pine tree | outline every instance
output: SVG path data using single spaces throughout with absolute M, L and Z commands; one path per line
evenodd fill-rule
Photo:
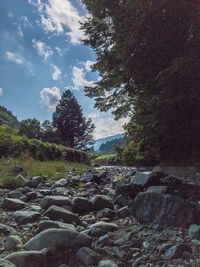
M 57 104 L 55 112 L 53 113 L 53 117 L 52 124 L 57 130 L 63 143 L 64 144 L 70 147 L 83 148 L 87 147 L 88 142 L 92 140 L 93 136 L 92 135 L 94 128 L 94 124 L 92 124 L 91 120 L 84 117 L 82 109 L 77 100 L 70 90 L 66 90 L 63 94 L 58 104 Z

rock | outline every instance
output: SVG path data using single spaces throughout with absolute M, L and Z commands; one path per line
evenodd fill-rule
M 11 254 L 4 258 L 7 260 L 13 263 L 18 267 L 48 267 L 48 265 L 46 259 L 46 253 L 43 251 L 21 251 L 23 252 L 18 252 Z
M 90 212 L 92 209 L 92 204 L 87 198 L 79 197 L 75 197 L 73 200 L 73 211 L 77 213 L 81 213 L 79 214 Z
M 107 208 L 104 209 L 99 211 L 98 214 L 97 214 L 99 218 L 107 218 L 111 219 L 111 220 L 115 218 L 116 214 L 116 212 L 111 209 Z
M 68 180 L 64 178 L 61 179 L 57 181 L 52 185 L 51 189 L 55 189 L 55 188 L 63 186 L 61 187 L 63 187 L 67 186 L 68 182 Z
M 188 235 L 191 239 L 195 239 L 193 238 L 198 239 L 200 238 L 200 225 L 192 224 L 189 228 L 188 233 Z
M 152 174 L 152 172 L 140 172 L 138 170 L 132 179 L 132 181 L 131 182 L 136 185 L 142 186 L 143 187 L 147 186 L 147 184 L 149 181 Z
M 17 199 L 5 198 L 1 204 L 2 209 L 10 211 L 16 210 L 20 210 L 26 207 L 26 203 L 25 203 L 22 201 Z
M 134 199 L 139 193 L 143 191 L 143 187 L 140 185 L 139 185 L 132 183 L 128 183 L 130 184 L 125 184 L 117 186 L 115 193 L 116 197 L 117 196 L 121 195 L 126 197 L 129 198 Z
M 193 223 L 195 223 L 197 214 L 200 212 L 185 201 L 181 198 L 176 196 L 159 194 L 155 193 L 140 193 L 136 198 L 136 199 L 130 202 L 129 205 L 130 210 L 137 220 L 143 223 L 150 223 L 158 225 L 160 228 L 173 227 L 181 227 L 186 228 Z
M 18 190 L 13 190 L 15 191 L 11 191 L 7 194 L 8 198 L 14 198 L 19 199 L 23 197 L 24 196 L 22 192 Z
M 151 193 L 156 193 L 163 194 L 167 192 L 167 186 L 152 186 L 148 188 L 146 192 Z
M 41 220 L 38 224 L 39 229 L 43 231 L 44 230 L 51 228 L 69 229 L 75 230 L 75 229 L 74 225 L 60 222 L 59 221 L 45 220 Z
M 126 217 L 130 216 L 130 209 L 129 211 L 128 206 L 126 206 L 118 210 L 117 211 L 117 215 L 122 218 L 126 218 Z
M 25 184 L 27 187 L 32 188 L 37 188 L 40 183 L 44 181 L 44 178 L 43 177 L 37 176 L 38 177 L 33 177 L 32 179 L 27 181 Z
M 111 199 L 111 198 L 108 197 L 103 195 L 95 195 L 92 199 L 93 209 L 98 211 L 104 209 L 104 208 L 108 208 L 113 209 L 114 207 L 113 203 Z
M 9 251 L 16 251 L 21 248 L 22 248 L 23 244 L 22 241 L 19 236 L 14 236 L 13 235 L 9 236 L 6 240 L 5 245 L 4 245 L 6 250 Z
M 74 222 L 78 224 L 81 224 L 81 222 L 78 216 L 71 212 L 63 208 L 56 206 L 52 205 L 44 214 L 44 215 L 49 217 L 49 218 L 53 220 L 57 220 L 61 219 L 62 221 L 66 223 L 70 223 Z
M 188 251 L 186 252 L 192 253 L 191 248 L 190 249 L 189 245 L 185 244 L 179 244 L 177 245 L 176 245 L 168 249 L 165 253 L 165 259 L 171 260 L 172 259 L 180 258 L 182 256 L 183 252 Z
M 62 196 L 45 196 L 47 197 L 43 198 L 40 204 L 43 209 L 47 209 L 51 206 L 56 205 L 54 206 L 59 206 L 64 207 L 62 206 L 67 206 L 71 207 L 72 205 L 71 200 L 70 202 L 69 198 Z
M 1 260 L 0 258 L 0 267 L 17 267 L 17 266 L 10 262 L 6 260 Z
M 13 227 L 0 223 L 0 234 L 5 234 L 5 235 L 13 233 L 16 233 L 16 231 Z
M 76 254 L 76 258 L 79 262 L 85 266 L 92 266 L 98 263 L 98 262 L 100 258 L 100 256 L 94 251 L 88 247 L 83 247 L 79 249 Z
M 118 267 L 118 264 L 117 264 L 111 260 L 103 260 L 98 263 L 98 267 Z
M 35 236 L 25 244 L 25 245 L 26 250 L 41 250 L 45 248 L 54 248 L 54 247 L 62 249 L 78 249 L 81 247 L 85 246 L 90 247 L 91 243 L 91 239 L 88 235 L 75 231 L 68 229 L 49 229 L 43 231 Z
M 114 231 L 118 229 L 119 228 L 116 224 L 112 223 L 109 223 L 101 221 L 99 222 L 98 222 L 94 224 L 90 225 L 90 228 L 99 228 L 107 232 L 112 231 Z
M 11 217 L 15 219 L 14 220 L 20 224 L 23 224 L 32 223 L 36 222 L 39 217 L 40 217 L 40 213 L 39 212 L 31 211 L 18 211 L 11 213 Z

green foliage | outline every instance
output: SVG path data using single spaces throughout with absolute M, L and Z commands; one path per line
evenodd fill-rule
M 57 130 L 61 139 L 64 144 L 70 147 L 85 148 L 92 139 L 92 134 L 94 129 L 94 125 L 90 119 L 87 120 L 83 115 L 82 109 L 77 100 L 70 90 L 66 90 L 63 94 L 61 99 L 57 105 L 56 110 L 53 114 L 53 125 Z
M 56 180 L 61 178 L 66 177 L 68 172 L 73 170 L 77 172 L 77 173 L 81 173 L 88 170 L 89 166 L 85 164 L 67 161 L 37 161 L 30 158 L 24 157 L 14 159 L 0 159 L 0 186 L 6 188 L 14 189 L 23 186 L 24 180 L 19 174 L 17 177 L 13 170 L 15 166 L 20 166 L 24 169 L 21 173 L 22 176 L 27 177 L 41 176 L 46 177 L 50 180 Z
M 118 139 L 114 139 L 110 141 L 106 141 L 108 142 L 102 144 L 99 149 L 99 152 L 102 153 L 110 153 L 114 154 L 112 153 L 116 152 L 116 147 L 120 145 L 122 142 L 122 138 L 116 138 Z
M 41 141 L 36 139 L 29 139 L 25 137 L 21 136 L 17 134 L 16 130 L 6 126 L 0 126 L 0 158 L 8 157 L 12 157 L 16 158 L 25 155 L 32 158 L 39 160 L 65 160 L 70 161 L 83 162 L 88 163 L 89 159 L 87 153 L 70 148 L 59 145 L 47 143 Z
M 6 124 L 7 125 L 11 127 L 15 128 L 17 127 L 19 123 L 17 119 L 12 113 L 12 112 L 6 109 L 5 107 L 1 106 L 0 107 L 0 125 Z
M 24 135 L 28 137 L 29 138 L 34 138 L 39 139 L 41 136 L 41 128 L 40 121 L 39 121 L 35 118 L 31 119 L 23 120 L 20 122 L 19 129 L 19 133 L 20 135 Z
M 125 151 L 127 157 L 133 148 L 133 157 L 150 161 L 154 159 L 154 163 L 158 161 L 165 164 L 193 164 L 200 156 L 200 104 L 200 91 L 199 87 L 200 81 L 200 18 L 199 14 L 200 4 L 198 0 L 179 0 L 175 1 L 169 0 L 154 1 L 126 0 L 121 1 L 111 0 L 83 0 L 90 14 L 82 26 L 87 36 L 85 43 L 95 50 L 97 57 L 97 62 L 92 69 L 100 73 L 101 79 L 94 87 L 86 87 L 87 95 L 95 98 L 96 105 L 100 110 L 105 111 L 112 108 L 117 118 L 130 115 L 131 121 L 127 127 L 130 143 Z
M 109 154 L 107 155 L 99 155 L 94 159 L 94 163 L 99 165 L 103 165 L 108 166 L 116 165 L 120 164 L 120 162 L 116 154 Z

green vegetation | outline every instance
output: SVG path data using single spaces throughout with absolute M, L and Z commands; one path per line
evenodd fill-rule
M 120 162 L 116 154 L 109 154 L 105 155 L 98 155 L 96 158 L 95 156 L 94 163 L 101 165 L 108 165 L 106 166 L 113 165 L 118 165 Z
M 23 185 L 23 178 L 15 172 L 15 167 L 18 166 L 22 167 L 22 171 L 19 173 L 23 176 L 26 177 L 43 176 L 48 178 L 48 180 L 55 180 L 66 177 L 68 172 L 73 170 L 79 173 L 89 170 L 89 165 L 74 162 L 60 161 L 37 161 L 33 159 L 29 158 L 22 158 L 15 159 L 0 159 L 0 186 L 7 188 L 16 188 Z
M 30 157 L 40 161 L 51 160 L 49 161 L 56 160 L 65 160 L 75 162 L 85 163 L 89 163 L 89 158 L 87 153 L 70 148 L 59 145 L 47 143 L 34 139 L 29 139 L 18 134 L 17 131 L 7 126 L 0 126 L 0 158 L 17 158 L 22 156 L 25 157 Z
M 116 152 L 116 148 L 121 144 L 122 144 L 123 138 L 116 138 L 118 139 L 114 139 L 110 141 L 106 141 L 108 142 L 102 144 L 99 149 L 100 154 L 101 153 L 106 153 L 104 154 L 110 153 L 112 154 Z
M 200 86 L 200 18 L 199 14 L 200 2 L 196 0 L 163 0 L 159 1 L 153 0 L 142 1 L 138 0 L 127 0 L 121 1 L 111 0 L 107 1 L 99 0 L 83 0 L 90 14 L 84 22 L 82 26 L 86 34 L 85 44 L 90 46 L 96 53 L 97 61 L 93 67 L 93 71 L 99 71 L 101 79 L 93 86 L 85 89 L 88 96 L 95 99 L 96 107 L 103 111 L 113 110 L 117 118 L 129 116 L 130 122 L 126 128 L 128 137 L 127 141 L 121 150 L 121 155 L 128 164 L 154 164 L 159 163 L 167 165 L 175 164 L 189 165 L 199 161 L 200 155 Z
M 17 118 L 12 114 L 13 113 L 5 108 L 6 107 L 0 106 L 0 125 L 6 124 L 7 125 L 11 127 L 16 128 L 19 124 L 19 120 L 18 122 Z

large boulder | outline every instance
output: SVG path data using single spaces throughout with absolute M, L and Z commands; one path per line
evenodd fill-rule
M 81 197 L 75 197 L 73 200 L 73 210 L 74 212 L 82 214 L 83 213 L 91 212 L 92 208 L 92 204 L 87 198 Z
M 48 267 L 46 259 L 46 253 L 43 251 L 23 251 L 19 252 L 13 253 L 4 258 L 14 264 L 18 267 Z M 12 265 L 10 266 L 7 267 L 12 267 Z
M 114 207 L 112 199 L 110 197 L 102 195 L 95 195 L 92 199 L 93 209 L 97 211 L 101 210 L 105 208 L 108 208 L 113 209 Z
M 64 207 L 62 206 L 66 206 L 71 207 L 72 205 L 71 200 L 70 202 L 69 198 L 62 196 L 45 196 L 47 197 L 43 198 L 40 204 L 43 209 L 47 209 L 51 206 L 54 205 Z
M 146 187 L 146 188 L 152 186 L 163 185 L 162 179 L 167 175 L 161 172 L 140 172 L 138 171 L 132 179 L 132 183 L 139 186 Z
M 14 220 L 20 224 L 34 223 L 40 216 L 40 213 L 35 211 L 31 211 L 25 210 L 27 211 L 17 211 L 10 214 L 13 219 L 14 217 Z
M 26 250 L 41 250 L 45 248 L 50 248 L 71 249 L 78 249 L 81 247 L 85 246 L 90 247 L 91 243 L 91 239 L 88 235 L 83 233 L 79 233 L 76 231 L 68 229 L 49 229 L 43 231 L 35 236 L 30 240 L 24 246 Z
M 61 220 L 66 223 L 70 223 L 74 222 L 78 224 L 81 224 L 81 222 L 78 216 L 71 212 L 61 207 L 60 207 L 53 205 L 44 213 L 44 215 L 49 217 L 50 219 L 55 220 Z
M 187 202 L 181 198 L 176 196 L 164 194 L 152 193 L 140 193 L 133 201 L 129 202 L 129 207 L 131 212 L 135 218 L 139 221 L 143 223 L 149 223 L 157 225 L 161 228 L 172 227 L 179 227 L 186 228 L 195 222 L 199 214 L 199 210 L 191 205 Z
M 26 207 L 26 203 L 25 203 L 22 201 L 18 199 L 6 198 L 2 201 L 1 205 L 2 209 L 10 211 L 20 210 Z
M 0 267 L 15 267 L 17 266 L 12 263 L 6 260 L 1 260 L 0 258 Z

